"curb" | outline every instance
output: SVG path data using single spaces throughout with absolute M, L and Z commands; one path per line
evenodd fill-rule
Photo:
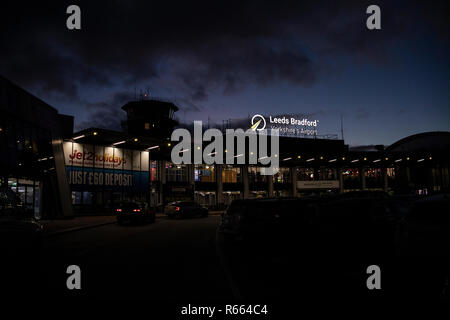
M 75 227 L 47 233 L 44 232 L 43 236 L 44 238 L 48 238 L 73 232 L 74 232 L 87 229 L 99 227 L 116 223 L 116 221 L 112 221 L 110 222 L 102 223 L 90 225 Z M 156 219 L 167 217 L 166 215 L 156 215 Z M 212 214 L 209 216 L 216 216 L 216 214 Z
M 51 237 L 65 234 L 82 230 L 87 229 L 99 227 L 116 223 L 116 221 L 112 221 L 114 222 L 100 223 L 101 224 L 88 225 L 66 229 L 61 230 L 52 232 L 47 234 L 44 233 L 42 237 L 47 238 Z

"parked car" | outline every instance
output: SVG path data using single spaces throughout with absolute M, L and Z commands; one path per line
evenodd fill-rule
M 147 203 L 133 202 L 123 202 L 115 209 L 118 223 L 122 224 L 127 221 L 130 222 L 137 222 L 141 223 L 150 222 L 152 223 L 155 222 L 155 211 L 148 207 Z
M 314 196 L 300 199 L 290 198 L 277 198 L 236 200 L 232 202 L 222 216 L 218 231 L 227 238 L 232 240 L 265 241 L 273 241 L 277 242 L 284 241 L 285 244 L 294 244 L 294 242 L 299 242 L 301 237 L 305 234 L 306 227 L 309 220 L 307 210 L 307 206 L 312 202 L 318 201 L 319 197 Z
M 179 201 L 170 203 L 165 207 L 164 211 L 168 217 L 172 218 L 179 217 L 196 217 L 194 216 L 202 217 L 206 217 L 208 214 L 208 209 L 203 207 L 196 202 L 184 201 Z
M 450 194 L 437 194 L 414 201 L 410 210 L 401 221 L 398 226 L 398 233 L 397 254 L 403 266 L 401 274 L 398 276 L 405 278 L 404 290 L 411 296 L 418 296 L 433 299 L 439 298 L 448 301 L 450 296 L 449 291 L 450 267 Z
M 369 196 L 365 197 L 358 196 L 353 198 L 336 199 L 323 203 L 318 203 L 313 207 L 310 226 L 311 236 L 309 240 L 314 247 L 316 252 L 321 252 L 323 257 L 334 258 L 338 256 L 349 262 L 371 260 L 384 261 L 391 258 L 394 253 L 396 229 L 398 215 L 395 211 L 390 199 Z
M 444 194 L 439 194 L 414 201 L 411 210 L 404 216 L 399 225 L 399 241 L 398 246 L 399 254 L 403 256 L 428 257 L 450 257 L 450 195 Z

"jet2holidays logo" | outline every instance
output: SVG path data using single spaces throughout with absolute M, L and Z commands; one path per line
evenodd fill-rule
M 277 173 L 279 169 L 279 131 L 276 129 L 271 129 L 270 136 L 265 128 L 266 123 L 264 117 L 256 115 L 252 118 L 250 128 L 245 131 L 239 128 L 235 129 L 226 129 L 225 132 L 215 128 L 208 129 L 203 132 L 203 128 L 202 121 L 194 121 L 193 132 L 193 137 L 188 129 L 180 128 L 176 129 L 172 132 L 171 141 L 178 142 L 172 149 L 171 154 L 171 159 L 174 164 L 206 164 L 210 165 L 215 164 L 248 164 L 261 166 L 261 174 L 266 175 L 272 175 Z

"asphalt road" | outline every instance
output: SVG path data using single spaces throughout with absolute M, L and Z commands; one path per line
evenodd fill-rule
M 2 266 L 8 261 L 11 268 L 3 273 L 1 290 L 18 300 L 25 301 L 53 302 L 58 300 L 71 301 L 75 298 L 90 299 L 142 300 L 150 306 L 169 304 L 169 308 L 161 306 L 162 310 L 178 311 L 175 306 L 190 303 L 199 305 L 233 303 L 276 304 L 278 310 L 288 313 L 297 307 L 300 300 L 304 304 L 320 301 L 395 301 L 411 288 L 417 287 L 417 274 L 439 274 L 436 270 L 425 272 L 412 268 L 413 264 L 398 265 L 397 270 L 391 269 L 398 263 L 380 264 L 383 271 L 383 291 L 368 291 L 366 285 L 366 265 L 354 264 L 352 260 L 328 258 L 312 244 L 302 241 L 274 242 L 265 234 L 265 241 L 248 244 L 240 243 L 221 243 L 216 231 L 220 216 L 211 216 L 206 218 L 175 220 L 160 217 L 154 224 L 121 226 L 114 224 L 82 230 L 45 238 L 39 256 L 20 255 L 27 258 L 22 261 L 4 259 Z M 78 265 L 81 270 L 81 290 L 68 290 L 66 284 L 69 275 L 65 271 L 69 265 Z M 391 283 L 397 284 L 401 291 L 390 288 Z M 299 235 L 293 233 L 293 240 Z M 403 279 L 398 277 L 404 273 Z
M 79 231 L 45 239 L 42 248 L 40 271 L 41 288 L 46 296 L 63 297 L 130 299 L 150 299 L 154 301 L 200 301 L 204 302 L 229 301 L 234 298 L 231 289 L 216 253 L 215 240 L 215 233 L 219 217 L 211 216 L 206 218 L 177 220 L 159 219 L 153 224 L 120 226 L 115 224 Z M 81 290 L 68 290 L 66 286 L 66 268 L 70 265 L 78 265 L 81 270 Z

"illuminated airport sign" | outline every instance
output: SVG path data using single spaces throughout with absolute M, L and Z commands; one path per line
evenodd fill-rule
M 275 115 L 264 116 L 257 114 L 251 118 L 250 129 L 259 131 L 264 129 L 271 130 L 278 129 L 281 136 L 282 135 L 287 136 L 318 135 L 318 126 L 319 120 L 316 119 L 312 120 L 302 116 L 286 115 L 281 115 L 273 116 Z

